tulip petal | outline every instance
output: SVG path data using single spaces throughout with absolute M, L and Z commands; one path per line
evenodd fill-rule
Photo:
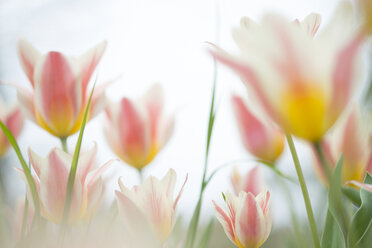
M 18 42 L 18 54 L 24 71 L 31 83 L 34 88 L 34 72 L 35 66 L 37 62 L 41 57 L 41 55 L 39 51 L 38 51 L 28 42 L 25 39 L 21 38 Z
M 345 107 L 349 100 L 353 82 L 355 71 L 354 65 L 357 58 L 358 53 L 359 49 L 365 37 L 361 34 L 357 34 L 339 53 L 337 57 L 332 79 L 333 81 L 334 94 L 333 94 L 329 111 L 333 112 L 337 111 L 340 113 Z
M 40 178 L 40 171 L 44 169 L 43 168 L 47 166 L 47 159 L 41 157 L 32 150 L 29 147 L 28 151 L 28 155 L 30 162 L 38 177 Z
M 320 15 L 315 13 L 310 13 L 301 23 L 301 25 L 306 32 L 311 36 L 315 36 L 315 35 L 317 32 L 321 23 L 321 17 Z
M 19 135 L 23 127 L 23 124 L 24 120 L 21 112 L 19 108 L 17 107 L 16 106 L 8 116 L 6 120 L 5 119 L 5 124 L 9 129 L 13 135 L 13 136 L 17 138 Z
M 110 160 L 100 167 L 88 173 L 85 183 L 85 187 L 87 196 L 87 207 L 88 215 L 90 214 L 89 213 L 95 210 L 95 209 L 98 205 L 103 195 L 103 191 L 104 187 L 103 182 L 101 176 L 104 171 L 108 169 L 108 167 L 116 160 Z
M 263 182 L 263 178 L 260 170 L 258 166 L 255 166 L 254 168 L 249 171 L 246 175 L 244 183 L 245 183 L 244 187 L 244 191 L 248 193 L 249 192 L 250 192 L 255 196 L 256 196 L 263 191 L 264 187 Z
M 147 239 L 156 241 L 156 239 L 152 230 L 149 222 L 144 214 L 130 198 L 118 191 L 116 191 L 116 196 L 119 212 L 123 220 L 124 226 L 125 224 L 126 230 L 124 230 L 134 238 L 132 239 L 140 242 Z M 157 242 L 153 243 L 156 244 Z
M 173 115 L 172 115 L 165 119 L 160 123 L 159 134 L 158 132 L 157 142 L 159 146 L 159 149 L 162 149 L 168 142 L 172 135 L 174 131 L 175 125 L 175 120 Z
M 23 114 L 30 120 L 36 123 L 36 115 L 34 107 L 35 106 L 34 101 L 34 93 L 25 89 L 18 87 L 17 90 L 17 95 L 19 103 L 20 108 Z
M 81 81 L 82 87 L 82 92 L 86 92 L 87 86 L 93 73 L 103 54 L 107 46 L 107 41 L 104 41 L 94 47 L 81 56 L 80 56 L 79 60 L 79 64 L 81 64 L 82 70 L 82 77 Z
M 35 103 L 42 117 L 52 131 L 59 136 L 67 136 L 74 125 L 80 114 L 82 103 L 82 91 L 80 83 L 80 76 L 77 67 L 74 62 L 58 52 L 49 52 L 44 58 L 44 59 L 37 64 L 35 68 L 34 80 L 35 84 Z
M 258 247 L 264 242 L 261 239 L 265 232 L 265 219 L 261 208 L 258 204 L 253 194 L 249 193 L 244 196 L 243 201 L 240 207 L 237 212 L 237 216 L 235 221 L 235 225 L 237 236 L 243 247 Z
M 92 143 L 94 144 L 93 148 L 83 153 L 79 156 L 79 160 L 78 173 L 82 184 L 84 184 L 86 177 L 91 170 L 91 169 L 93 165 L 94 159 L 97 152 L 97 144 L 96 142 Z
M 140 113 L 129 99 L 123 98 L 120 104 L 121 110 L 118 119 L 119 134 L 120 142 L 124 157 L 122 159 L 131 165 L 141 168 L 147 163 L 147 157 L 149 149 L 149 142 L 147 134 L 148 129 L 144 120 Z
M 188 174 L 187 174 L 184 182 L 174 202 L 173 206 L 173 210 L 175 211 L 179 200 L 183 192 L 184 188 L 185 185 L 188 179 Z
M 218 220 L 221 224 L 228 238 L 234 243 L 235 243 L 235 237 L 233 225 L 232 221 L 225 211 L 220 206 L 219 207 L 215 201 L 212 201 L 214 205 L 215 210 L 215 214 Z

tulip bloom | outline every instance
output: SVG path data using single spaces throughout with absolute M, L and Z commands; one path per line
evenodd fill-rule
M 18 45 L 18 50 L 19 56 L 23 69 L 31 84 L 32 90 L 25 89 L 18 87 L 18 97 L 22 109 L 28 118 L 53 135 L 61 138 L 65 138 L 73 134 L 79 130 L 82 121 L 85 108 L 89 99 L 90 91 L 87 87 L 91 77 L 106 48 L 106 42 L 101 43 L 84 54 L 77 58 L 73 57 L 69 57 L 59 52 L 52 51 L 43 55 L 24 39 L 20 39 Z M 95 88 L 90 111 L 90 118 L 97 114 L 103 108 L 104 96 L 103 88 Z
M 263 122 L 250 112 L 245 103 L 243 99 L 237 96 L 233 96 L 232 99 L 234 110 L 243 143 L 248 152 L 249 152 L 259 159 L 272 163 L 276 161 L 278 157 L 282 154 L 284 147 L 284 133 L 272 124 L 268 122 Z
M 213 201 L 217 218 L 223 227 L 226 234 L 231 241 L 239 248 L 259 248 L 266 240 L 271 232 L 272 222 L 269 209 L 270 199 L 270 195 L 269 191 L 262 192 L 255 197 L 251 192 L 247 193 L 242 190 L 237 197 L 228 192 L 225 194 L 228 211 L 224 210 Z
M 4 103 L 1 97 L 0 98 L 0 119 L 4 124 L 11 132 L 15 138 L 17 138 L 22 130 L 24 123 L 24 119 L 20 110 L 18 106 L 9 106 Z M 0 130 L 0 158 L 3 157 L 9 148 L 10 144 L 8 140 L 2 130 Z
M 372 193 L 372 184 L 368 184 L 359 182 L 360 181 L 356 181 L 352 180 L 354 181 L 349 181 L 345 183 L 362 189 L 363 189 L 368 191 Z
M 46 158 L 42 158 L 30 149 L 28 152 L 31 164 L 36 173 L 34 178 L 39 195 L 41 207 L 44 217 L 57 224 L 61 223 L 65 203 L 68 178 L 73 156 L 58 148 L 54 148 L 47 156 Z M 99 168 L 94 168 L 94 159 L 97 149 L 95 145 L 92 149 L 80 155 L 79 159 L 77 172 L 72 193 L 72 198 L 70 214 L 68 220 L 70 224 L 75 224 L 80 220 L 89 218 L 98 206 L 103 195 L 104 184 L 101 175 L 113 161 L 109 161 Z M 27 198 L 32 200 L 32 197 Z
M 230 178 L 233 186 L 234 192 L 237 196 L 241 190 L 247 193 L 251 192 L 254 196 L 258 196 L 257 195 L 265 190 L 265 184 L 260 170 L 258 166 L 255 166 L 255 167 L 248 172 L 247 172 L 245 176 L 243 177 L 237 169 L 235 166 L 234 168 Z
M 372 1 L 368 0 L 357 0 L 357 1 L 359 5 L 361 14 L 363 15 L 364 21 L 364 28 L 367 33 L 370 34 L 372 33 Z
M 334 167 L 342 153 L 343 157 L 342 180 L 344 184 L 347 181 L 355 180 L 363 183 L 363 181 L 367 171 L 372 172 L 371 164 L 372 160 L 372 130 L 370 126 L 372 116 L 367 113 L 361 113 L 361 107 L 358 105 L 354 105 L 352 109 L 345 114 L 344 118 L 341 118 L 338 123 L 337 122 L 332 133 L 323 140 L 322 144 L 328 163 Z M 325 180 L 325 174 L 320 164 L 320 160 L 316 157 L 317 161 L 316 166 L 316 172 L 323 181 Z
M 218 60 L 229 67 L 238 74 L 249 89 L 254 91 L 266 113 L 285 131 L 310 141 L 319 141 L 326 132 L 334 123 L 344 109 L 353 93 L 354 85 L 357 81 L 357 64 L 360 60 L 358 52 L 363 40 L 364 36 L 354 28 L 352 6 L 348 3 L 342 3 L 338 8 L 330 24 L 317 36 L 313 37 L 313 28 L 303 28 L 309 25 L 299 25 L 274 14 L 266 15 L 261 26 L 240 27 L 233 31 L 233 36 L 241 51 L 240 55 L 236 56 L 231 55 L 220 49 L 216 48 L 211 51 L 212 55 Z M 318 21 L 313 21 L 314 28 L 319 25 Z
M 168 238 L 173 227 L 175 216 L 176 207 L 183 190 L 187 177 L 180 191 L 175 199 L 173 199 L 173 195 L 177 176 L 174 170 L 172 168 L 161 181 L 152 176 L 148 177 L 141 185 L 133 187 L 132 191 L 124 186 L 120 180 L 119 181 L 120 191 L 116 191 L 116 195 L 119 212 L 122 217 L 125 229 L 135 242 L 144 242 L 152 247 L 160 247 Z M 144 246 L 138 245 L 135 247 L 146 247 Z
M 140 170 L 152 161 L 160 150 L 165 146 L 173 131 L 174 123 L 173 116 L 166 118 L 163 115 L 163 91 L 160 85 L 156 84 L 144 95 L 144 97 L 137 101 L 133 101 L 125 97 L 117 104 L 111 104 L 106 109 L 107 121 L 105 129 L 105 136 L 112 150 L 126 163 Z

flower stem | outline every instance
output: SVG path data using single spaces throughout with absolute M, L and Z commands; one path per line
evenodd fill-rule
M 316 152 L 319 158 L 322 168 L 325 173 L 327 178 L 327 182 L 329 183 L 331 179 L 331 172 L 330 168 L 329 163 L 328 163 L 323 150 L 322 147 L 321 142 L 314 142 L 313 144 Z
M 143 171 L 142 169 L 138 169 L 139 181 L 141 185 L 142 183 L 144 178 Z
M 61 137 L 60 139 L 63 151 L 67 153 L 68 153 L 68 152 L 67 137 Z
M 312 234 L 313 242 L 314 240 L 314 245 L 316 248 L 320 248 L 320 243 L 318 235 L 317 229 L 313 212 L 309 195 L 308 191 L 304 177 L 298 157 L 294 144 L 293 140 L 290 134 L 286 132 L 286 137 L 292 156 L 297 174 L 300 184 L 305 204 L 309 223 Z

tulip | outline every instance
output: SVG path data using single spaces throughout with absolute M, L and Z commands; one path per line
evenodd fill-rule
M 160 85 L 156 84 L 138 101 L 133 101 L 125 97 L 117 104 L 113 103 L 106 108 L 107 121 L 105 129 L 105 134 L 107 141 L 111 148 L 116 154 L 120 158 L 129 165 L 140 170 L 152 161 L 159 152 L 166 144 L 173 132 L 174 122 L 173 116 L 166 118 L 163 115 L 163 91 Z
M 323 140 L 322 144 L 328 164 L 334 166 L 340 157 L 343 156 L 342 179 L 343 183 L 354 180 L 362 182 L 368 170 L 371 170 L 370 165 L 372 158 L 372 130 L 370 126 L 372 116 L 368 113 L 361 113 L 361 106 L 355 104 L 336 124 L 332 133 Z M 316 156 L 317 161 L 316 166 L 317 173 L 324 182 L 324 173 L 321 166 L 319 165 L 320 161 Z
M 52 51 L 43 55 L 24 39 L 20 39 L 18 43 L 18 50 L 19 56 L 23 69 L 31 84 L 32 90 L 25 89 L 18 87 L 18 96 L 21 107 L 27 117 L 56 137 L 65 138 L 73 134 L 78 131 L 81 125 L 85 108 L 87 104 L 91 90 L 87 89 L 90 79 L 106 48 L 106 42 L 101 43 L 84 54 L 77 58 L 68 56 L 58 52 Z M 89 114 L 90 119 L 102 110 L 105 99 L 103 87 L 97 87 L 94 93 Z
M 229 67 L 238 74 L 249 89 L 253 90 L 259 99 L 264 110 L 284 131 L 313 142 L 319 141 L 326 132 L 331 127 L 348 104 L 354 90 L 358 75 L 357 64 L 360 60 L 358 53 L 360 47 L 364 39 L 364 35 L 353 27 L 353 11 L 350 3 L 343 2 L 338 8 L 330 24 L 320 33 L 314 37 L 308 30 L 275 14 L 266 15 L 261 26 L 248 28 L 238 28 L 234 30 L 233 36 L 241 51 L 240 55 L 235 56 L 231 55 L 219 48 L 211 49 L 211 53 L 216 59 Z
M 0 119 L 4 124 L 11 132 L 15 138 L 17 138 L 22 130 L 24 123 L 24 119 L 20 110 L 18 106 L 14 105 L 12 106 L 6 105 L 3 101 L 1 97 L 0 98 Z M 4 155 L 7 151 L 9 149 L 10 145 L 3 131 L 0 131 L 0 158 L 4 156 Z
M 247 193 L 251 193 L 255 196 L 256 196 L 263 191 L 264 191 L 265 187 L 264 181 L 260 170 L 258 166 L 256 166 L 248 172 L 246 174 L 244 177 L 241 175 L 236 167 L 234 167 L 233 171 L 230 178 L 233 186 L 234 192 L 237 196 L 241 190 Z
M 119 181 L 120 191 L 116 191 L 116 196 L 119 212 L 122 217 L 125 229 L 137 243 L 137 247 L 160 247 L 168 239 L 174 224 L 176 207 L 183 190 L 187 177 L 175 200 L 173 196 L 177 176 L 174 170 L 170 169 L 163 179 L 159 180 L 152 176 L 148 177 L 141 185 L 133 187 L 132 191 L 124 186 L 120 179 Z M 144 242 L 152 246 L 144 246 L 138 245 L 138 242 Z
M 36 173 L 34 177 L 44 217 L 57 224 L 61 223 L 65 204 L 67 184 L 69 175 L 70 167 L 72 163 L 73 156 L 58 148 L 54 148 L 45 158 L 41 157 L 29 148 L 28 152 L 29 158 L 32 166 Z M 94 168 L 94 159 L 97 149 L 95 145 L 92 149 L 80 155 L 79 159 L 77 172 L 72 193 L 72 198 L 70 214 L 68 220 L 70 224 L 74 224 L 81 220 L 86 220 L 92 215 L 98 206 L 103 195 L 104 185 L 101 175 L 113 161 L 109 161 L 100 167 Z M 28 199 L 32 199 L 30 196 Z
M 228 211 L 223 210 L 222 208 L 213 201 L 216 216 L 223 227 L 226 234 L 231 241 L 239 248 L 258 248 L 265 242 L 269 235 L 271 230 L 272 224 L 269 207 L 270 199 L 270 195 L 269 191 L 264 191 L 256 196 L 249 192 L 248 193 L 241 191 L 237 197 L 228 192 L 225 195 L 225 199 Z
M 274 163 L 282 153 L 284 148 L 284 133 L 268 121 L 269 122 L 263 122 L 250 112 L 245 103 L 243 99 L 237 96 L 233 96 L 232 99 L 234 110 L 243 143 L 248 152 L 249 152 L 259 159 L 267 162 Z

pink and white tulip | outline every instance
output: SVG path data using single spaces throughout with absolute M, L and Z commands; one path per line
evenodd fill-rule
M 322 148 L 324 149 L 326 157 L 330 165 L 334 166 L 342 154 L 343 156 L 342 181 L 344 182 L 354 180 L 361 182 L 363 182 L 366 172 L 372 173 L 372 130 L 371 125 L 372 115 L 369 113 L 362 113 L 362 109 L 360 105 L 354 105 L 336 124 L 332 133 L 326 137 L 322 142 Z M 318 158 L 316 157 L 317 161 L 316 166 L 316 172 L 322 180 L 325 180 L 325 174 Z
M 346 184 L 351 185 L 355 187 L 363 189 L 368 191 L 372 193 L 372 184 L 370 184 L 362 183 L 358 181 L 353 180 L 351 181 L 346 182 Z
M 73 134 L 79 130 L 83 117 L 84 111 L 88 101 L 91 90 L 87 88 L 91 77 L 105 50 L 107 44 L 105 41 L 99 44 L 79 57 L 73 57 L 54 51 L 42 54 L 24 39 L 20 39 L 18 43 L 18 53 L 23 69 L 31 84 L 33 90 L 30 90 L 18 87 L 18 98 L 23 111 L 28 118 L 53 135 L 58 137 L 65 138 Z M 91 118 L 104 108 L 104 103 L 105 99 L 103 87 L 96 87 L 93 97 L 89 117 Z
M 154 84 L 140 100 L 133 101 L 125 97 L 118 103 L 109 105 L 106 109 L 107 122 L 105 129 L 105 136 L 111 148 L 124 162 L 137 169 L 141 169 L 150 163 L 166 144 L 173 133 L 174 124 L 174 120 L 173 116 L 165 117 L 163 113 L 164 98 L 162 87 L 158 84 Z
M 261 172 L 259 166 L 255 166 L 243 176 L 241 174 L 236 167 L 234 167 L 230 178 L 234 191 L 234 193 L 238 196 L 239 192 L 243 191 L 247 193 L 251 193 L 255 196 L 264 191 L 266 187 L 265 186 L 264 180 Z
M 141 185 L 135 187 L 131 190 L 125 187 L 121 181 L 119 180 L 120 191 L 116 191 L 116 196 L 119 212 L 122 217 L 124 228 L 136 244 L 136 247 L 147 247 L 140 244 L 151 244 L 148 247 L 161 247 L 167 240 L 173 228 L 175 218 L 176 208 L 185 184 L 187 180 L 187 177 L 175 200 L 173 197 L 177 176 L 174 170 L 170 169 L 163 179 L 159 180 L 152 176 L 148 177 Z
M 275 162 L 282 153 L 284 149 L 284 133 L 272 123 L 269 119 L 266 122 L 262 121 L 257 117 L 250 111 L 242 98 L 237 96 L 233 96 L 232 101 L 237 122 L 241 135 L 244 146 L 247 150 L 250 153 L 260 160 L 266 161 L 271 163 Z
M 28 152 L 31 164 L 36 174 L 34 178 L 39 196 L 44 217 L 57 224 L 61 223 L 62 219 L 65 201 L 68 178 L 73 156 L 58 148 L 54 148 L 45 158 L 39 156 L 33 151 L 30 148 Z M 104 183 L 101 175 L 113 161 L 109 161 L 100 167 L 95 168 L 94 163 L 94 158 L 97 151 L 96 144 L 92 149 L 80 155 L 78 163 L 78 168 L 72 194 L 72 198 L 70 214 L 68 220 L 70 224 L 74 224 L 81 220 L 89 218 L 99 205 L 104 191 Z
M 319 141 L 322 137 L 338 118 L 348 104 L 360 76 L 358 64 L 361 60 L 358 52 L 364 39 L 364 35 L 354 27 L 354 16 L 352 7 L 350 3 L 342 2 L 338 8 L 329 25 L 314 37 L 315 30 L 319 28 L 319 20 L 313 18 L 305 25 L 299 25 L 280 16 L 273 14 L 269 14 L 264 17 L 261 26 L 254 25 L 237 28 L 233 30 L 233 37 L 240 50 L 240 54 L 235 56 L 229 54 L 221 49 L 216 47 L 210 51 L 216 59 L 229 67 L 240 76 L 245 85 L 257 95 L 262 106 L 266 113 L 285 131 L 310 141 Z
M 24 119 L 22 114 L 18 106 L 14 105 L 9 105 L 4 103 L 2 98 L 0 96 L 0 119 L 4 124 L 11 132 L 15 138 L 17 138 L 21 132 L 24 124 Z M 0 130 L 0 158 L 4 156 L 5 152 L 6 153 L 10 146 L 10 144 L 8 140 L 2 130 Z
M 269 207 L 270 203 L 270 191 L 263 191 L 255 197 L 251 192 L 247 193 L 242 190 L 237 197 L 228 192 L 225 194 L 226 198 L 227 211 L 222 208 L 213 201 L 217 218 L 223 227 L 226 234 L 231 241 L 239 248 L 258 248 L 266 241 L 271 231 L 272 225 L 272 220 Z

